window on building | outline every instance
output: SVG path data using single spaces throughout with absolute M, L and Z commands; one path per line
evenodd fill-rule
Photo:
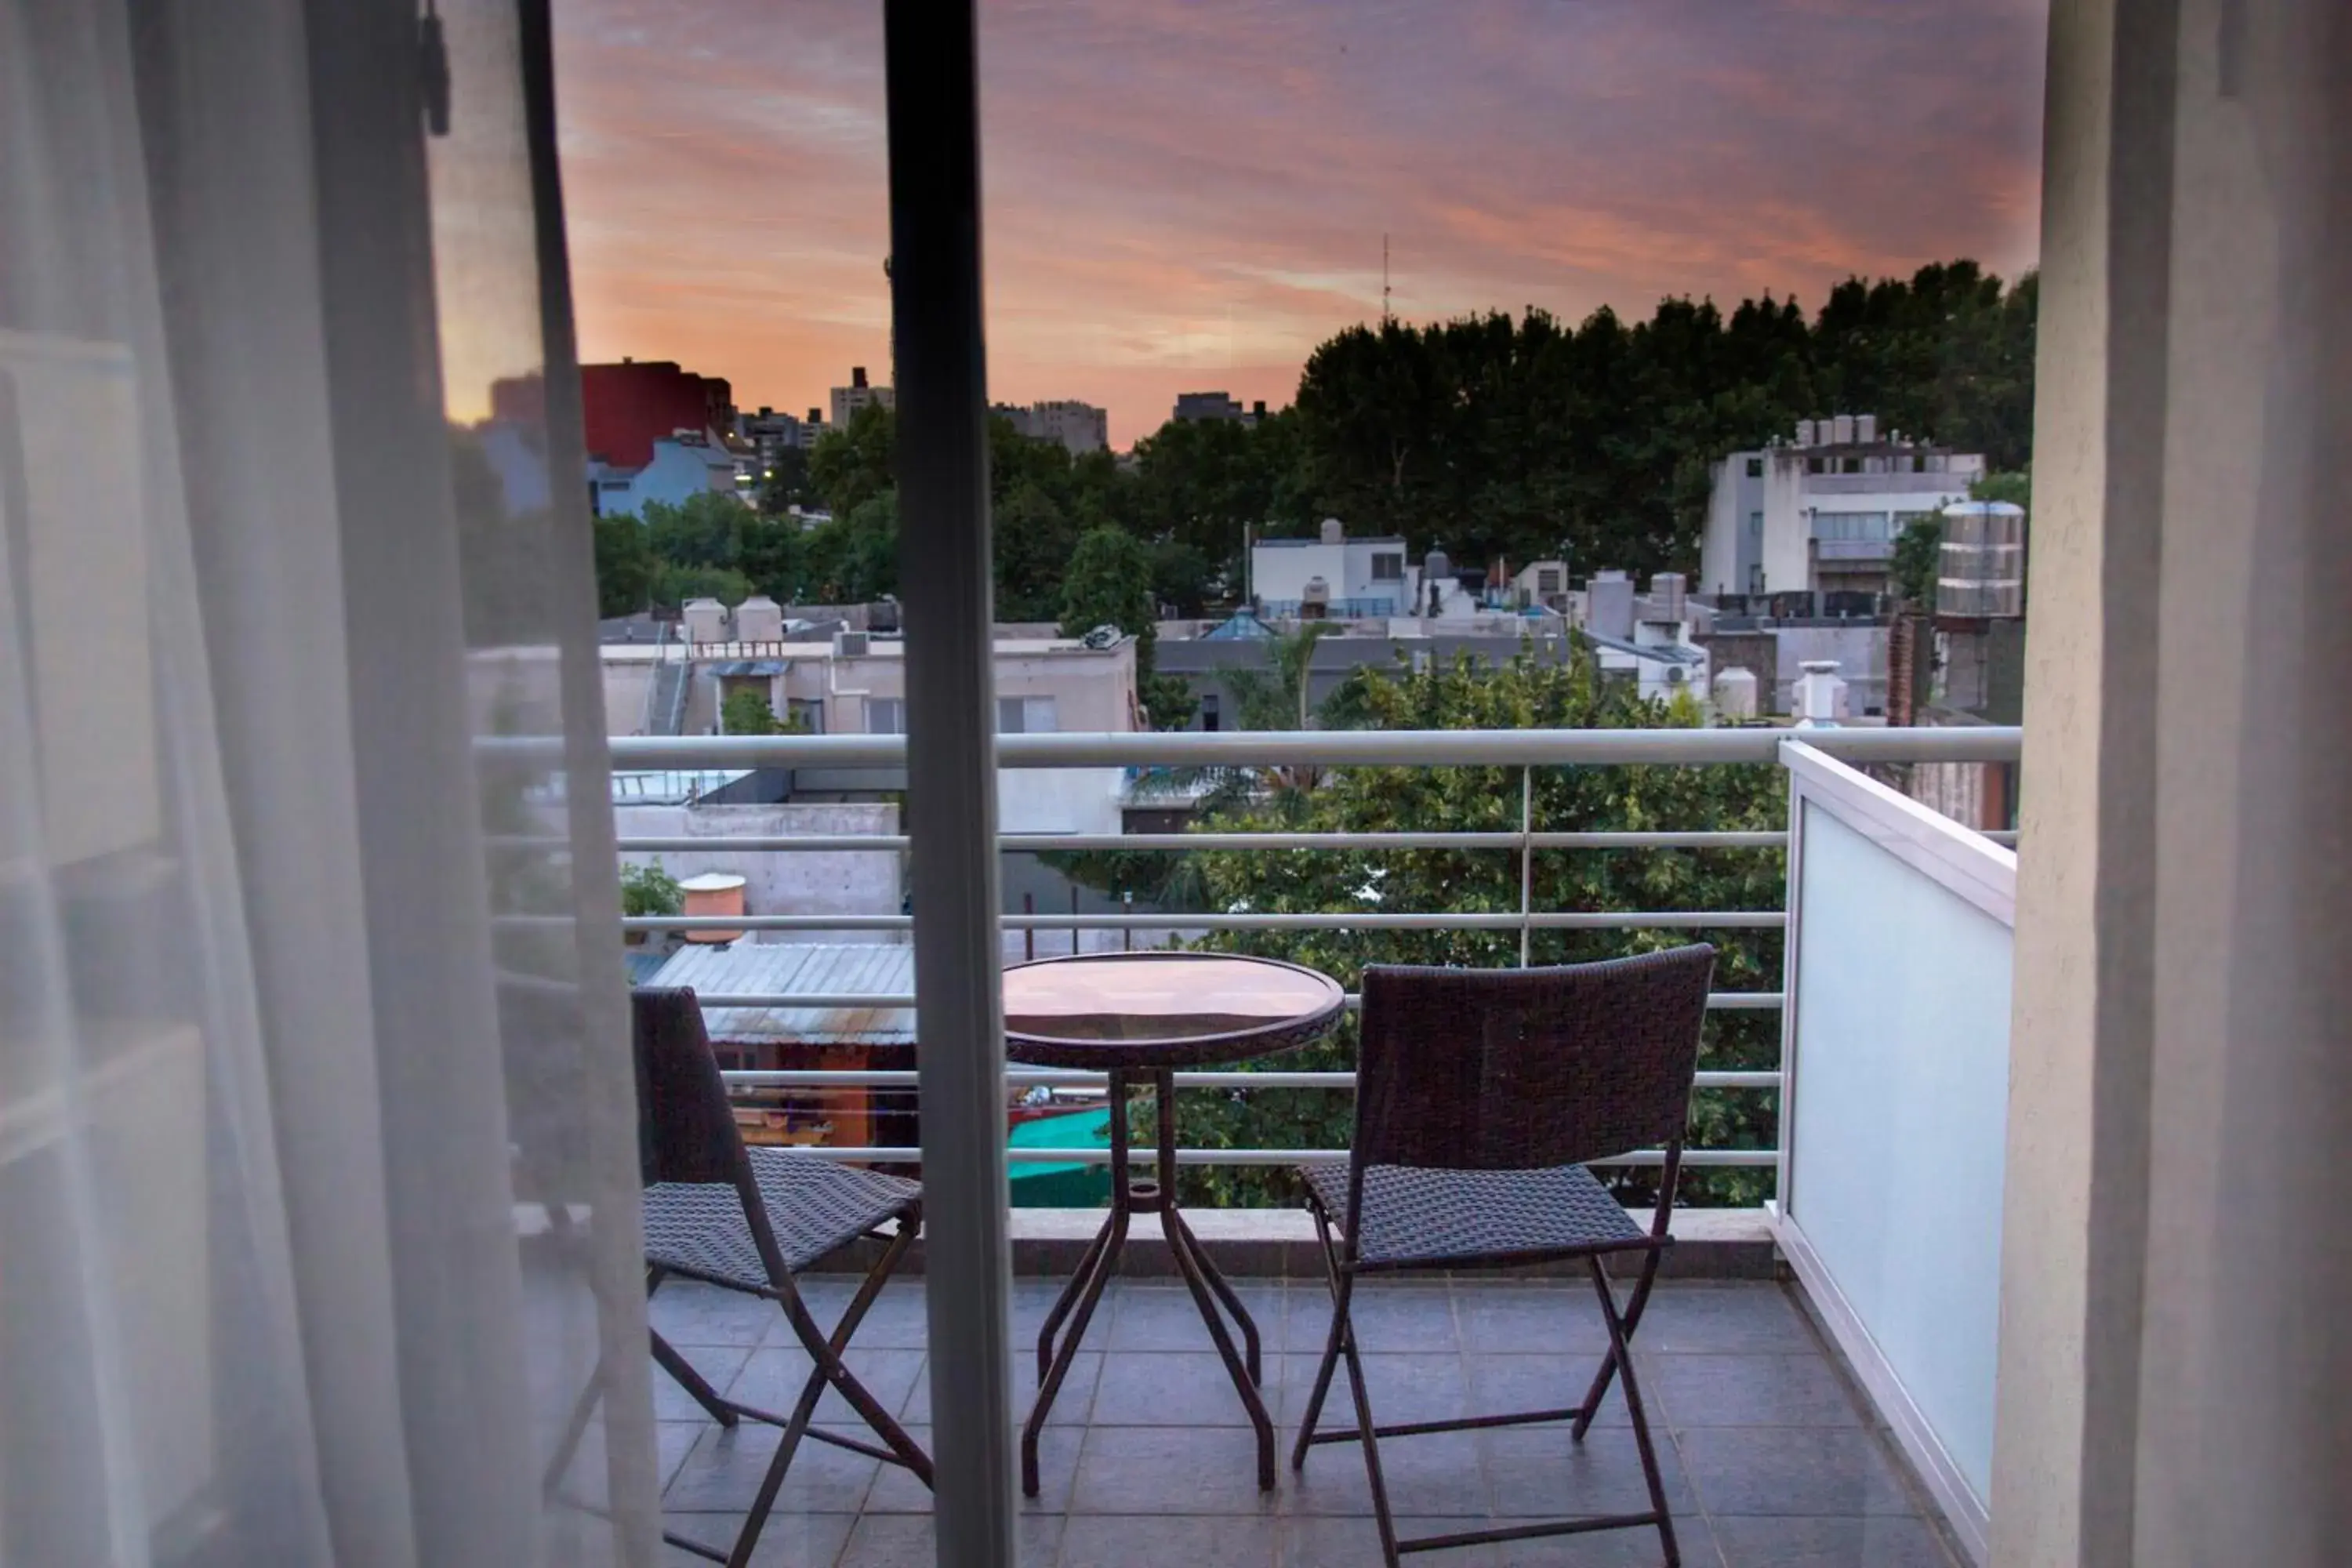
M 1813 537 L 1824 541 L 1885 541 L 1892 538 L 1889 515 L 1882 511 L 1817 511 L 1814 515 Z
M 997 700 L 997 732 L 1002 733 L 1049 733 L 1057 731 L 1056 700 L 1053 696 L 1001 698 Z
M 1375 553 L 1371 558 L 1371 576 L 1374 581 L 1402 582 L 1403 574 L 1403 555 L 1400 552 Z
M 1557 595 L 1563 591 L 1562 574 L 1558 568 L 1538 569 L 1537 588 L 1539 595 Z
M 1759 510 L 1750 512 L 1748 519 L 1748 531 L 1752 538 L 1760 538 L 1763 531 L 1764 513 Z
M 1220 710 L 1218 695 L 1213 692 L 1204 694 L 1201 697 L 1198 707 L 1201 730 L 1204 732 L 1217 732 L 1220 728 Z
M 1747 459 L 1746 469 L 1748 478 L 1761 478 L 1763 473 L 1763 459 L 1759 457 L 1752 457 Z
M 865 700 L 866 732 L 872 734 L 906 734 L 905 711 L 903 699 L 869 698 Z
M 820 734 L 824 733 L 824 704 L 821 700 L 788 699 L 788 717 L 806 733 Z

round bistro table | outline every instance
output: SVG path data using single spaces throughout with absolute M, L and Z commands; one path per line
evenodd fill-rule
M 1261 1489 L 1276 1486 L 1273 1426 L 1259 1389 L 1262 1371 L 1258 1328 L 1179 1212 L 1174 1187 L 1176 1130 L 1173 1074 L 1177 1069 L 1231 1064 L 1295 1048 L 1328 1034 L 1341 1014 L 1345 995 L 1338 983 L 1312 969 L 1268 959 L 1199 952 L 1081 954 L 1017 965 L 1003 973 L 1007 1057 L 1021 1064 L 1103 1071 L 1108 1075 L 1112 1184 L 1111 1211 L 1041 1327 L 1038 1343 L 1039 1393 L 1022 1436 L 1023 1487 L 1028 1497 L 1039 1494 L 1039 1442 L 1048 1414 L 1119 1257 L 1133 1215 L 1157 1214 L 1171 1251 L 1257 1435 Z M 1129 1088 L 1139 1079 L 1154 1089 L 1158 1117 L 1158 1162 L 1149 1180 L 1130 1173 L 1126 1107 Z M 1239 1330 L 1244 1348 L 1238 1352 L 1220 1307 Z

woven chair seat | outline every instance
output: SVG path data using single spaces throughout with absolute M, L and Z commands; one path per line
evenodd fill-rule
M 1356 1257 L 1366 1265 L 1420 1263 L 1622 1249 L 1644 1244 L 1648 1236 L 1582 1164 L 1532 1170 L 1463 1170 L 1384 1165 L 1366 1166 Z M 1316 1200 L 1336 1227 L 1345 1225 L 1349 1169 L 1345 1161 L 1328 1161 L 1299 1167 Z
M 782 1149 L 752 1147 L 747 1152 L 787 1270 L 795 1273 L 919 1202 L 921 1189 L 917 1183 Z M 717 1184 L 661 1183 L 644 1188 L 643 1225 L 647 1262 L 677 1274 L 750 1291 L 767 1291 L 772 1287 L 734 1187 Z

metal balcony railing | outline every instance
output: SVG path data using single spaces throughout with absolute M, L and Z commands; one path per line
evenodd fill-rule
M 1590 831 L 1539 829 L 1533 820 L 1533 770 L 1549 767 L 1777 764 L 1789 740 L 1852 764 L 2015 762 L 2022 732 L 1998 727 L 1808 729 L 1166 732 L 1012 734 L 997 738 L 1001 767 L 1504 766 L 1521 770 L 1518 830 L 1002 836 L 1001 851 L 1448 849 L 1516 854 L 1519 862 L 1520 907 L 1515 911 L 1413 911 L 1004 914 L 1005 930 L 1088 931 L 1481 930 L 1519 932 L 1520 963 L 1528 963 L 1531 933 L 1540 930 L 1784 930 L 1786 910 L 1581 911 L 1535 908 L 1533 858 L 1538 851 L 1786 848 L 1787 831 Z M 907 739 L 894 735 L 614 738 L 613 761 L 620 768 L 903 767 Z M 905 853 L 911 846 L 906 835 L 625 837 L 621 852 L 708 851 L 719 844 L 748 853 Z M 911 1069 L 729 1070 L 728 1082 L 747 1087 L 914 1089 Z M 1178 1089 L 1352 1090 L 1354 1073 L 1272 1070 L 1179 1072 Z M 912 994 L 703 994 L 705 1008 L 912 1008 Z M 728 915 L 725 926 L 746 931 L 908 931 L 912 916 Z M 1343 1149 L 1178 1149 L 1179 1164 L 1276 1165 L 1347 1154 Z M 1777 1166 L 1780 1149 L 1686 1149 L 1685 1166 Z M 1781 1070 L 1701 1070 L 1700 1089 L 1780 1090 Z M 1104 1087 L 1103 1074 L 1012 1068 L 1006 1086 Z M 1007 1156 L 1017 1163 L 1108 1163 L 1108 1151 L 1096 1148 L 1013 1148 Z M 808 1152 L 841 1160 L 919 1163 L 918 1148 L 830 1145 Z M 1711 1011 L 1781 1010 L 1782 992 L 1716 992 Z M 709 916 L 625 918 L 625 929 L 650 932 L 709 928 Z M 1657 1164 L 1664 1155 L 1654 1149 L 1625 1156 L 1619 1164 Z

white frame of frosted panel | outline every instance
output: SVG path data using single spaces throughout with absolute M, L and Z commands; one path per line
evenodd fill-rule
M 2014 931 L 2016 851 L 1943 816 L 1800 740 L 1782 741 L 1779 755 L 1790 776 L 1780 1117 L 1776 1199 L 1766 1205 L 1768 1224 L 1822 1321 L 1939 1505 L 1971 1559 L 1980 1565 L 1989 1560 L 1990 1520 L 1985 1502 L 1977 1494 L 1790 1211 L 1797 1120 L 1801 1113 L 1801 970 L 1806 806 L 1820 806 L 1843 825 Z

